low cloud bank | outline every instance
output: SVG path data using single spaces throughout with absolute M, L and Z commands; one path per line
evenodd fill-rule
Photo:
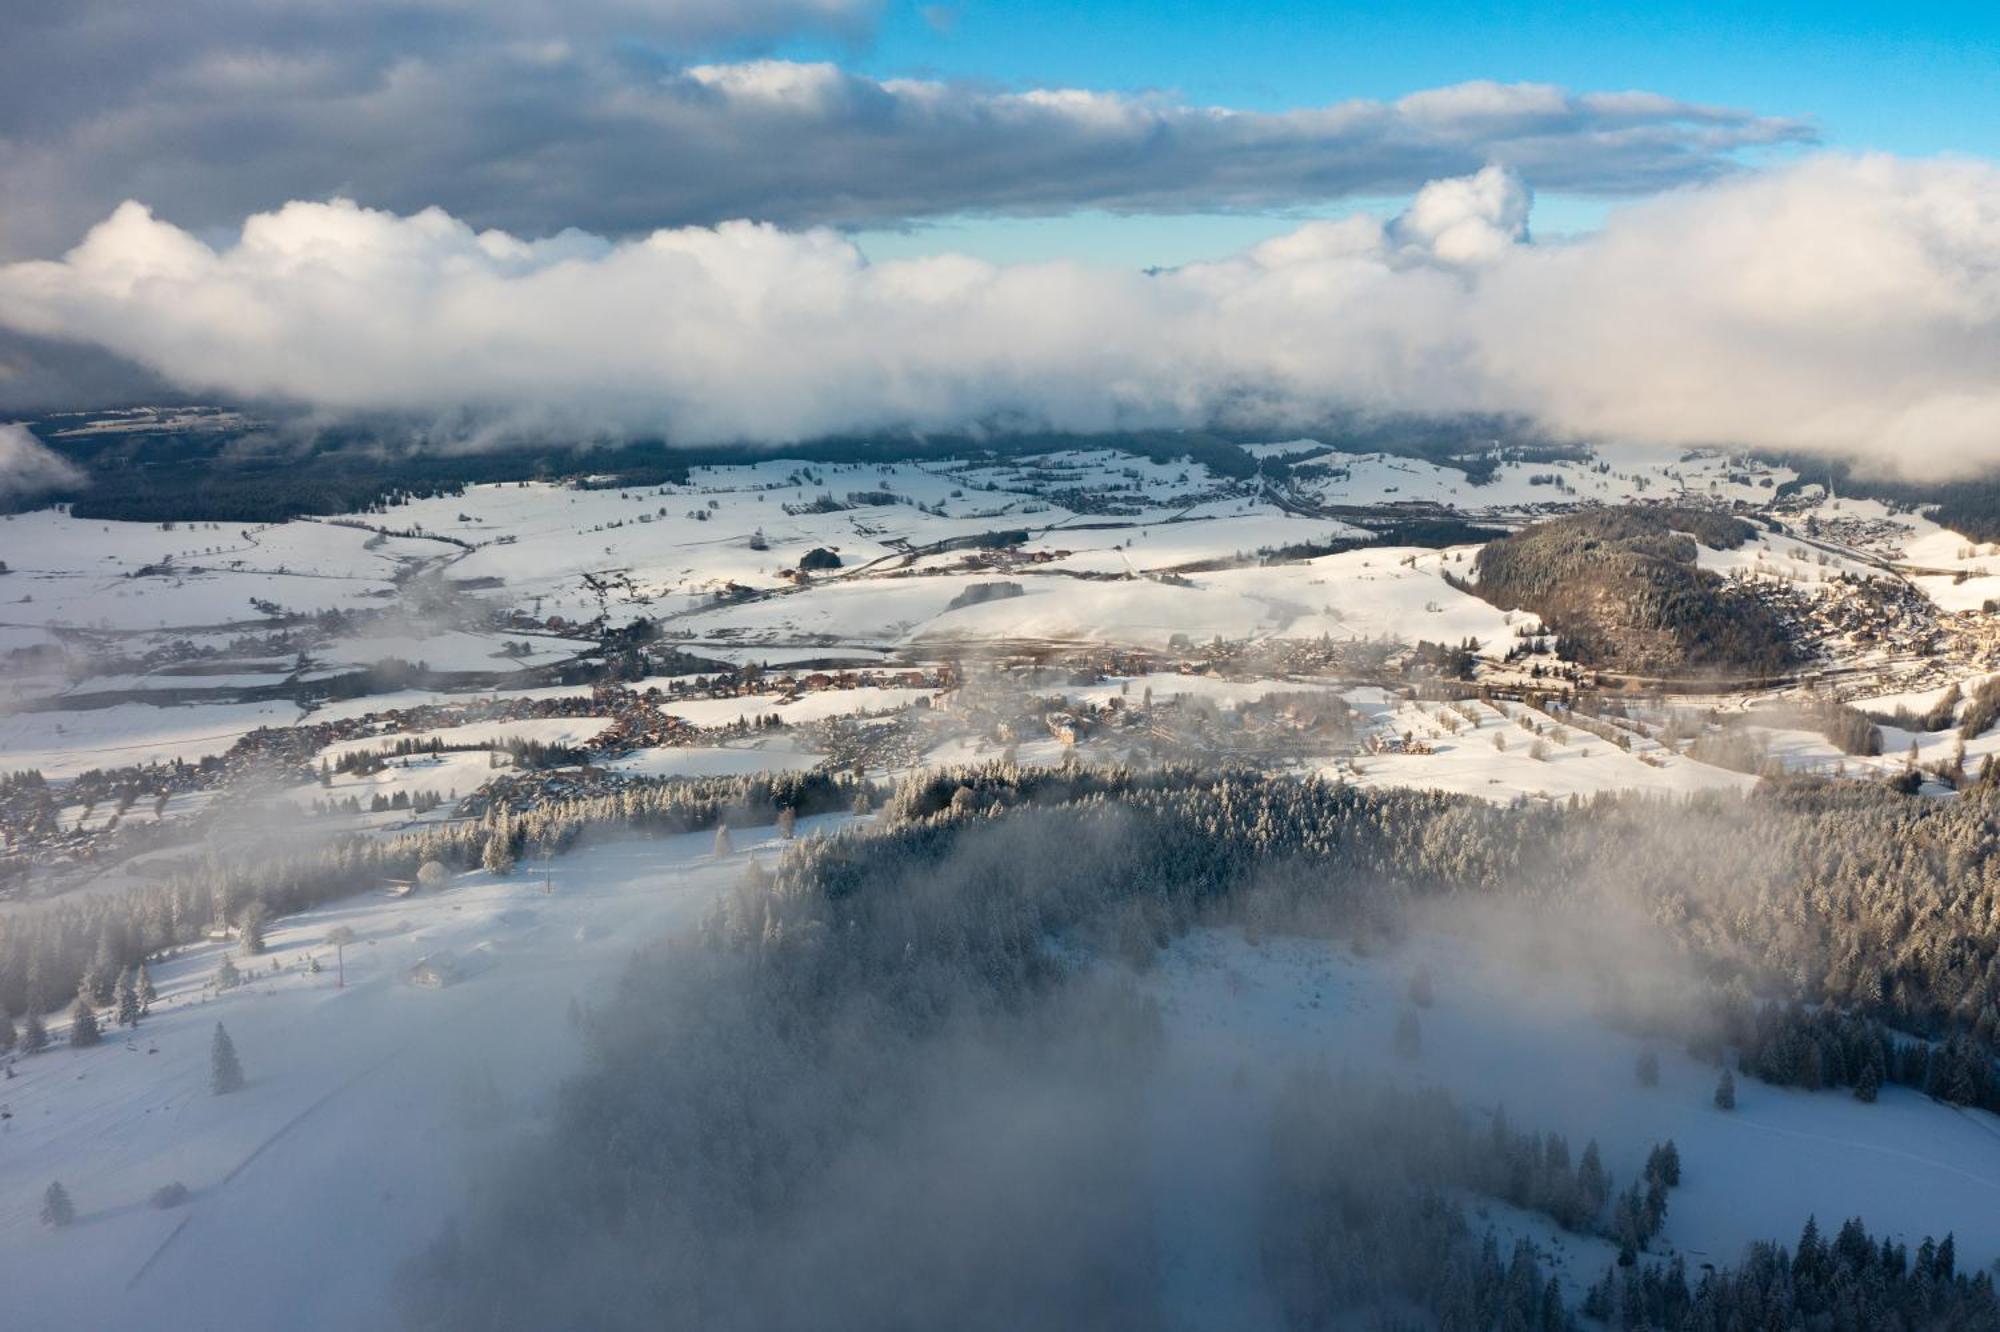
M 85 483 L 85 475 L 80 469 L 45 446 L 26 427 L 16 424 L 0 424 L 0 500 L 39 494 L 70 488 Z
M 1566 244 L 1530 241 L 1528 188 L 1502 167 L 1427 185 L 1400 216 L 1317 222 L 1230 260 L 1151 275 L 1065 263 L 1000 266 L 956 255 L 871 264 L 840 235 L 737 221 L 614 241 L 574 231 L 535 241 L 473 228 L 436 209 L 404 217 L 343 203 L 296 203 L 248 219 L 237 242 L 219 250 L 128 202 L 61 260 L 0 266 L 0 321 L 27 335 L 89 343 L 135 361 L 189 392 L 291 400 L 332 412 L 481 413 L 521 429 L 665 434 L 676 441 L 783 441 L 842 431 L 1022 424 L 1081 430 L 1226 421 L 1305 422 L 1334 409 L 1521 412 L 1558 431 L 1686 444 L 1725 443 L 1839 453 L 1917 477 L 1962 474 L 2000 461 L 2000 170 L 1985 162 L 1829 155 L 1674 192 L 1617 210 L 1598 234 Z

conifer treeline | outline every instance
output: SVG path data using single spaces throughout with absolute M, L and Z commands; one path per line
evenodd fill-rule
M 1608 884 L 1628 885 L 1660 931 L 1715 976 L 1752 974 L 1799 997 L 1832 998 L 1831 986 L 1795 961 L 1827 948 L 1829 978 L 1876 965 L 1889 974 L 1876 1003 L 1904 995 L 1906 1019 L 1924 1020 L 1954 977 L 1975 986 L 1984 969 L 1934 959 L 1882 928 L 1889 906 L 1871 876 L 1901 876 L 1898 910 L 1944 932 L 1983 909 L 1952 849 L 1984 845 L 1982 797 L 1945 805 L 1812 785 L 1773 786 L 1752 797 L 1672 805 L 1626 798 L 1555 810 L 1261 777 L 1152 771 L 1020 770 L 999 766 L 923 776 L 900 788 L 878 830 L 804 842 L 768 876 L 754 870 L 689 937 L 654 946 L 634 961 L 613 1004 L 590 1018 L 587 1070 L 566 1088 L 550 1132 L 519 1154 L 491 1197 L 412 1270 L 407 1286 L 417 1326 L 527 1326 L 567 1316 L 605 1326 L 649 1326 L 676 1309 L 716 1327 L 769 1325 L 800 1273 L 799 1235 L 869 1237 L 842 1252 L 868 1284 L 890 1281 L 906 1255 L 884 1240 L 881 1200 L 937 1199 L 935 1182 L 886 1148 L 909 1137 L 969 1159 L 1001 1148 L 954 1122 L 913 1129 L 918 1086 L 966 1067 L 965 1032 L 1006 1032 L 1001 1047 L 1064 1065 L 1147 1049 L 1145 1006 L 1098 993 L 1076 1004 L 1075 987 L 1104 983 L 1076 958 L 1123 949 L 1140 958 L 1184 928 L 1237 913 L 1332 929 L 1396 928 L 1405 905 L 1442 895 L 1501 896 L 1557 908 L 1600 905 Z M 1379 1191 L 1333 1182 L 1331 1199 L 1283 1212 L 1316 1256 L 1286 1286 L 1302 1312 L 1356 1298 L 1356 1280 L 1487 1325 L 1562 1328 L 1568 1316 L 1527 1250 L 1505 1266 L 1474 1242 L 1443 1190 L 1491 1191 L 1639 1250 L 1657 1227 L 1682 1164 L 1663 1144 L 1622 1194 L 1551 1140 L 1500 1127 L 1491 1134 L 1422 1134 L 1404 1155 L 1335 1139 L 1357 1169 L 1396 1168 Z M 960 1252 L 964 1199 L 954 1194 L 934 1227 L 967 1284 L 924 1293 L 930 1323 L 995 1326 L 1040 1312 L 1039 1326 L 1077 1324 L 1076 1253 L 1049 1269 L 1018 1260 L 1021 1246 L 1068 1212 L 1069 1198 L 1025 1219 L 1011 1214 Z M 1719 1272 L 1675 1310 L 1762 1286 L 1754 1260 L 1745 1270 Z M 1129 1178 L 1091 1175 L 1092 1201 L 1120 1217 L 1151 1206 L 1118 1190 Z M 1638 1301 L 1665 1300 L 1684 1272 L 1635 1265 Z M 811 1287 L 822 1317 L 838 1323 L 854 1293 Z M 1692 847 L 1717 855 L 1715 864 L 1641 868 Z M 1356 1270 L 1336 1266 L 1344 1235 L 1361 1244 Z M 899 1306 L 896 1325 L 925 1325 Z
M 1592 1140 L 1573 1164 L 1569 1144 L 1561 1135 L 1514 1131 L 1502 1111 L 1481 1131 L 1448 1094 L 1431 1087 L 1412 1091 L 1314 1067 L 1294 1073 L 1280 1092 L 1271 1127 L 1271 1187 L 1262 1224 L 1269 1276 L 1295 1327 L 1329 1326 L 1344 1312 L 1414 1302 L 1450 1328 L 1516 1327 L 1534 1332 L 1560 1332 L 1573 1324 L 1553 1275 L 1545 1279 L 1533 1247 L 1519 1241 L 1504 1266 L 1491 1233 L 1477 1243 L 1458 1197 L 1469 1192 L 1543 1214 L 1568 1231 L 1609 1237 L 1631 1263 L 1652 1239 L 1666 1216 L 1668 1191 L 1680 1183 L 1680 1157 L 1672 1142 L 1653 1147 L 1642 1178 L 1619 1194 Z
M 1917 800 L 1864 784 L 1767 780 L 1750 799 L 1709 794 L 1678 802 L 1625 794 L 1560 808 L 1406 791 L 1365 792 L 1326 781 L 1178 770 L 1036 770 L 999 766 L 923 775 L 899 791 L 888 812 L 902 841 L 870 855 L 904 854 L 940 834 L 922 824 L 950 804 L 981 813 L 1038 805 L 1053 837 L 1077 837 L 1110 818 L 1142 819 L 1151 829 L 1118 879 L 1122 919 L 1150 931 L 1182 924 L 1253 877 L 1269 887 L 1262 905 L 1343 930 L 1367 923 L 1390 928 L 1410 902 L 1424 898 L 1511 898 L 1562 908 L 1590 908 L 1610 896 L 1645 913 L 1661 937 L 1719 986 L 1738 980 L 1750 994 L 1831 1006 L 1923 1035 L 1991 1038 L 2000 1027 L 2000 884 L 2000 791 L 1975 786 L 1953 801 Z M 158 885 L 0 916 L 0 1003 L 24 1013 L 33 987 L 43 1012 L 65 1004 L 94 960 L 112 973 L 260 900 L 276 915 L 410 874 L 425 861 L 477 866 L 496 835 L 514 852 L 562 847 L 589 828 L 671 832 L 847 808 L 858 790 L 846 776 L 797 774 L 645 784 L 381 839 L 342 837 L 290 854 L 208 858 Z M 1101 905 L 1114 884 L 1079 884 L 1062 872 L 1037 899 L 1079 894 L 1073 910 Z M 845 852 L 829 850 L 804 873 L 840 876 Z
M 119 973 L 160 950 L 194 941 L 212 923 L 238 924 L 253 906 L 267 915 L 281 915 L 413 876 L 427 860 L 455 868 L 477 868 L 496 841 L 513 856 L 568 847 L 588 831 L 622 829 L 660 835 L 708 830 L 721 823 L 768 824 L 785 808 L 803 815 L 847 810 L 863 785 L 847 774 L 801 773 L 629 783 L 608 794 L 554 801 L 520 812 L 494 810 L 478 820 L 445 823 L 384 839 L 347 833 L 299 848 L 295 837 L 282 844 L 210 849 L 159 882 L 112 893 L 65 898 L 0 915 L 0 1007 L 17 1015 L 66 1007 L 81 985 L 106 996 Z
M 1926 1236 L 1913 1258 L 1904 1245 L 1871 1237 L 1859 1217 L 1848 1220 L 1831 1243 L 1821 1236 L 1815 1219 L 1809 1218 L 1793 1251 L 1771 1242 L 1754 1243 L 1741 1264 L 1706 1274 L 1691 1288 L 1682 1262 L 1609 1269 L 1587 1294 L 1581 1312 L 1612 1327 L 1658 1329 L 1662 1332 L 1696 1332 L 1740 1328 L 1807 1329 L 1985 1329 L 2000 1326 L 2000 1308 L 1991 1274 L 1959 1271 L 1952 1235 L 1939 1242 Z

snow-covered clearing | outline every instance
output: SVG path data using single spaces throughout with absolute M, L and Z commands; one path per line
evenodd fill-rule
M 757 746 L 726 747 L 716 746 L 663 747 L 641 750 L 607 764 L 611 770 L 627 775 L 649 777 L 703 777 L 746 776 L 762 772 L 805 771 L 818 765 L 824 757 L 788 743 L 776 741 Z
M 1465 722 L 1453 733 L 1443 719 L 1462 717 L 1439 704 L 1411 704 L 1388 698 L 1375 690 L 1352 690 L 1346 696 L 1383 736 L 1410 736 L 1432 751 L 1370 754 L 1326 765 L 1325 770 L 1366 786 L 1434 789 L 1503 802 L 1524 794 L 1555 798 L 1623 790 L 1681 794 L 1710 789 L 1746 790 L 1755 783 L 1751 776 L 1661 751 L 1656 745 L 1636 741 L 1631 752 L 1554 717 L 1514 703 L 1504 711 L 1489 703 L 1465 705 L 1480 720 L 1477 728 Z M 1522 718 L 1544 729 L 1540 736 L 1520 726 Z
M 240 737 L 262 726 L 289 726 L 297 720 L 300 710 L 285 701 L 167 706 L 131 703 L 106 708 L 0 714 L 0 772 L 35 768 L 51 780 L 72 777 L 90 769 L 195 760 L 227 751 Z
M 1885 1088 L 1877 1105 L 1863 1105 L 1844 1092 L 1809 1093 L 1738 1079 L 1738 1109 L 1725 1113 L 1712 1105 L 1717 1069 L 1661 1044 L 1659 1086 L 1641 1087 L 1633 1071 L 1644 1043 L 1590 1017 L 1590 998 L 1560 972 L 1480 953 L 1461 939 L 1422 934 L 1393 956 L 1358 957 L 1334 943 L 1279 937 L 1254 946 L 1235 931 L 1201 931 L 1170 946 L 1140 984 L 1162 1004 L 1168 1047 L 1146 1126 L 1156 1171 L 1166 1302 L 1181 1327 L 1278 1328 L 1260 1283 L 1257 1229 L 1265 1134 L 1276 1092 L 1289 1071 L 1312 1063 L 1447 1089 L 1475 1114 L 1503 1106 L 1514 1128 L 1564 1132 L 1575 1150 L 1594 1137 L 1619 1187 L 1635 1178 L 1651 1145 L 1674 1139 L 1685 1167 L 1656 1250 L 1686 1253 L 1690 1266 L 1733 1263 L 1753 1239 L 1793 1242 L 1808 1215 L 1829 1231 L 1853 1214 L 1915 1248 L 1924 1236 L 1953 1232 L 1968 1271 L 2000 1258 L 2000 1117 L 1948 1107 L 1906 1089 Z M 1413 969 L 1423 963 L 1435 977 L 1435 1006 L 1421 1011 L 1422 1051 L 1412 1059 L 1394 1053 L 1392 1036 Z M 1601 1274 L 1613 1251 L 1599 1242 L 1561 1235 L 1560 1275 L 1573 1299 Z M 1495 1206 L 1502 1232 L 1521 1218 Z
M 577 1037 L 565 1018 L 570 1001 L 599 1002 L 634 947 L 694 921 L 757 848 L 715 865 L 708 835 L 608 843 L 555 861 L 552 894 L 544 894 L 539 865 L 503 882 L 469 873 L 442 890 L 399 900 L 371 892 L 273 924 L 269 957 L 245 960 L 247 984 L 218 996 L 205 993 L 222 946 L 196 946 L 152 970 L 162 999 L 132 1036 L 113 1028 L 102 1047 L 22 1057 L 0 1089 L 0 1280 L 10 1329 L 135 1326 L 170 1316 L 175 1327 L 390 1327 L 389 1282 L 398 1264 L 432 1239 L 449 1213 L 467 1206 L 509 1143 L 543 1119 L 552 1087 L 575 1066 Z M 250 1081 L 244 1092 L 217 1098 L 208 1089 L 210 1040 L 215 1022 L 226 1023 Z M 42 1190 L 59 1178 L 74 1198 L 79 1218 L 68 1230 L 48 1231 L 35 1220 Z M 461 980 L 436 990 L 407 983 L 406 971 L 424 957 L 447 960 Z M 177 1180 L 193 1191 L 185 1206 L 163 1211 L 148 1204 L 153 1190 Z M 324 941 L 337 925 L 357 935 L 345 951 L 346 989 L 336 989 L 336 951 Z

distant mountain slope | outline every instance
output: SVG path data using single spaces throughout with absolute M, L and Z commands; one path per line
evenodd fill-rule
M 1721 550 L 1734 549 L 1755 535 L 1750 523 L 1697 508 L 1597 508 L 1535 524 L 1485 546 L 1475 562 L 1478 595 L 1497 605 L 1534 611 L 1559 634 L 1566 656 L 1593 666 L 1644 673 L 1702 670 L 1761 672 L 1779 670 L 1796 660 L 1796 650 L 1779 617 L 1751 591 L 1696 566 L 1697 542 Z

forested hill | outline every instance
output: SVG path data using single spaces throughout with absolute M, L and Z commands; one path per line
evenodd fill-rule
M 1693 670 L 1763 673 L 1782 669 L 1795 659 L 1795 649 L 1779 617 L 1753 593 L 1697 566 L 1698 543 L 1720 550 L 1736 549 L 1755 534 L 1741 519 L 1700 509 L 1664 508 L 1598 508 L 1537 523 L 1486 545 L 1475 564 L 1477 594 L 1499 607 L 1534 611 L 1562 638 L 1564 655 L 1591 665 L 1645 673 L 1672 673 Z

